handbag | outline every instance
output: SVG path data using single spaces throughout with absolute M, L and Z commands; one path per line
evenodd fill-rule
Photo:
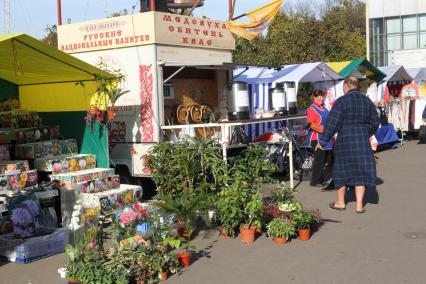
M 419 129 L 419 131 L 418 138 L 421 143 L 426 143 L 426 125 L 421 125 Z

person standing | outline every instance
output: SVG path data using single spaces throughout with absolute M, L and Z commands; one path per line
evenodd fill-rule
M 313 102 L 306 112 L 307 118 L 307 123 L 309 128 L 308 135 L 308 140 L 312 149 L 314 149 L 314 160 L 310 185 L 316 187 L 325 187 L 327 186 L 325 178 L 326 174 L 325 167 L 329 153 L 333 146 L 333 142 L 330 140 L 324 148 L 325 149 L 320 149 L 316 148 L 319 138 L 323 132 L 325 123 L 328 115 L 328 111 L 324 104 L 324 97 L 322 91 L 316 90 L 313 94 Z M 327 167 L 328 169 L 331 167 Z
M 337 99 L 327 118 L 327 121 L 317 147 L 324 148 L 333 136 L 337 133 L 337 140 L 334 149 L 334 157 L 335 157 L 332 175 L 337 192 L 337 200 L 329 204 L 330 208 L 338 210 L 346 210 L 345 196 L 346 186 L 355 187 L 356 203 L 356 213 L 365 213 L 364 203 L 363 205 L 365 188 L 376 186 L 376 165 L 374 155 L 370 144 L 369 139 L 376 131 L 379 125 L 379 117 L 377 114 L 376 107 L 368 97 L 360 93 L 358 89 L 358 80 L 353 77 L 349 77 L 344 80 L 343 89 L 345 95 Z

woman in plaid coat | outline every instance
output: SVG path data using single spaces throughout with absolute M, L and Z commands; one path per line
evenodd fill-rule
M 337 139 L 334 151 L 335 158 L 333 170 L 333 176 L 334 184 L 337 189 L 337 200 L 329 204 L 330 208 L 338 210 L 345 210 L 346 206 L 345 201 L 345 186 L 354 186 L 356 195 L 356 213 L 364 213 L 365 209 L 363 205 L 363 200 L 365 188 L 376 185 L 376 165 L 374 155 L 370 144 L 369 139 L 375 132 L 379 125 L 379 119 L 375 106 L 369 98 L 358 91 L 358 80 L 353 77 L 347 77 L 344 82 L 343 88 L 345 95 L 337 99 L 330 112 L 327 119 L 322 136 L 319 141 L 319 148 L 324 147 L 331 138 L 337 133 Z

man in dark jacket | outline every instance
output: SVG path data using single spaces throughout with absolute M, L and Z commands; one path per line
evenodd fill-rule
M 347 77 L 344 82 L 343 88 L 345 95 L 337 99 L 330 112 L 327 119 L 322 136 L 319 140 L 319 148 L 324 147 L 331 138 L 337 133 L 337 139 L 334 150 L 334 154 L 335 158 L 333 170 L 333 176 L 334 184 L 337 189 L 337 200 L 329 204 L 330 208 L 338 210 L 345 210 L 346 206 L 345 201 L 345 190 L 346 186 L 351 186 L 355 187 L 356 201 L 356 207 L 355 209 L 357 213 L 364 213 L 365 209 L 363 203 L 364 194 L 366 187 L 374 187 L 376 184 L 376 163 L 369 139 L 375 132 L 379 125 L 379 119 L 375 106 L 369 98 L 358 91 L 358 80 L 353 77 Z

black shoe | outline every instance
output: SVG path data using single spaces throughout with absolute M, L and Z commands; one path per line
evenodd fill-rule
M 320 190 L 324 192 L 327 191 L 332 191 L 336 190 L 334 186 L 334 182 L 333 184 L 332 182 L 326 186 Z
M 309 186 L 316 187 L 320 187 L 322 188 L 328 185 L 324 183 L 318 183 L 316 184 L 312 184 Z

